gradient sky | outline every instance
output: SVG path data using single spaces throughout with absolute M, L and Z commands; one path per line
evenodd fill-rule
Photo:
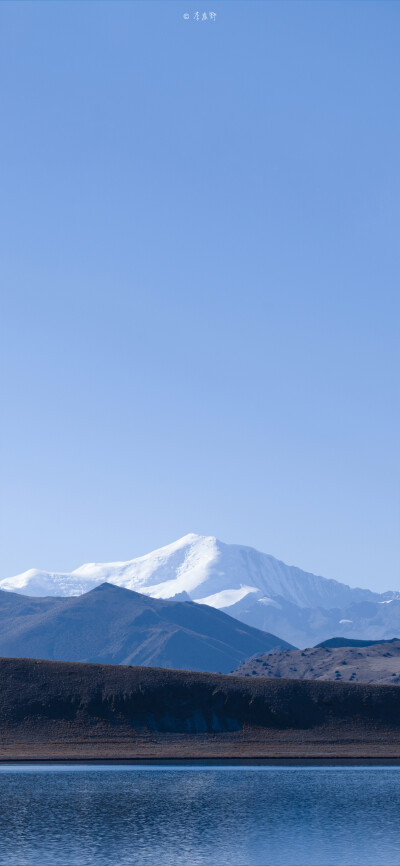
M 1 579 L 31 567 L 67 571 L 85 562 L 133 558 L 190 532 L 215 535 L 224 541 L 248 544 L 318 574 L 377 589 L 400 589 L 399 424 L 400 4 L 395 2 L 191 2 L 77 2 L 4 2 L 0 3 L 1 327 Z M 194 12 L 216 11 L 216 21 L 193 21 Z

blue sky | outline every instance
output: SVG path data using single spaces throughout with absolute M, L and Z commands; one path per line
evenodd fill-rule
M 77 2 L 4 2 L 0 4 L 1 324 L 1 578 L 32 567 L 69 571 L 83 562 L 132 558 L 192 531 L 255 547 L 308 570 L 357 585 L 399 590 L 399 316 L 400 116 L 398 99 L 400 4 L 392 2 L 180 2 Z M 216 21 L 195 22 L 194 12 L 216 11 Z

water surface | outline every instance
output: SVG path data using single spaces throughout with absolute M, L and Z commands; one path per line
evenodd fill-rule
M 0 767 L 0 865 L 9 866 L 88 866 L 115 866 L 129 864 L 141 866 L 226 866 L 359 866 L 398 866 L 400 859 L 400 767 L 269 766 L 140 766 L 25 765 Z

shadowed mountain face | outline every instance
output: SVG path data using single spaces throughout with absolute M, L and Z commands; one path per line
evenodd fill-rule
M 340 638 L 336 638 L 322 646 L 301 650 L 280 652 L 273 655 L 257 656 L 239 667 L 235 672 L 237 675 L 259 677 L 307 679 L 312 680 L 334 680 L 338 682 L 351 682 L 385 684 L 400 684 L 400 640 L 395 639 L 380 643 L 350 642 L 346 645 L 336 645 Z
M 195 670 L 230 672 L 242 661 L 258 652 L 268 652 L 291 646 L 274 636 L 245 625 L 225 614 L 205 605 L 198 605 L 188 601 L 163 601 L 105 583 L 81 596 L 69 598 L 32 598 L 0 590 L 0 655 L 12 657 L 34 657 L 44 659 L 142 665 Z
M 291 755 L 400 755 L 400 689 L 396 687 L 327 682 L 236 677 L 216 674 L 137 667 L 80 664 L 22 659 L 0 659 L 0 758 L 125 757 L 195 757 Z
M 327 723 L 331 724 L 332 714 L 342 720 L 371 720 L 400 729 L 400 688 L 356 686 L 329 683 L 302 683 L 291 680 L 270 682 L 216 674 L 149 668 L 48 662 L 43 660 L 0 658 L 0 723 L 15 723 L 30 716 L 35 721 L 50 719 L 71 719 L 81 716 L 102 718 L 117 724 L 124 719 L 136 726 L 144 726 L 153 731 L 207 733 L 237 730 L 248 724 L 268 728 L 294 728 L 305 729 Z

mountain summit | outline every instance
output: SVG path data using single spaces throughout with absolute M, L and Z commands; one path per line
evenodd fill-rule
M 40 597 L 33 598 L 14 593 L 0 591 L 0 656 L 17 657 L 33 657 L 57 660 L 139 665 L 230 673 L 240 663 L 256 653 L 271 652 L 294 647 L 272 634 L 268 634 L 245 625 L 221 611 L 189 601 L 161 600 L 104 582 L 87 593 L 70 598 Z
M 177 541 L 143 556 L 125 562 L 87 563 L 69 573 L 55 573 L 32 569 L 14 577 L 0 580 L 0 589 L 7 590 L 32 596 L 69 596 L 82 594 L 105 582 L 148 594 L 156 598 L 169 599 L 184 592 L 193 600 L 221 609 L 233 606 L 254 594 L 264 605 L 279 596 L 300 607 L 328 607 L 341 606 L 351 601 L 372 600 L 378 595 L 368 590 L 353 589 L 334 580 L 319 577 L 283 563 L 273 557 L 249 547 L 223 543 L 214 537 L 188 534 Z
M 312 645 L 334 635 L 377 639 L 394 637 L 399 633 L 400 615 L 400 593 L 388 592 L 381 594 L 365 589 L 352 588 L 342 583 L 303 571 L 249 547 L 223 543 L 214 537 L 190 534 L 169 545 L 127 562 L 88 563 L 69 573 L 52 573 L 33 569 L 17 576 L 0 581 L 0 589 L 32 596 L 78 596 L 105 582 L 136 591 L 159 599 L 186 598 L 224 611 L 253 627 L 278 634 L 297 646 Z

